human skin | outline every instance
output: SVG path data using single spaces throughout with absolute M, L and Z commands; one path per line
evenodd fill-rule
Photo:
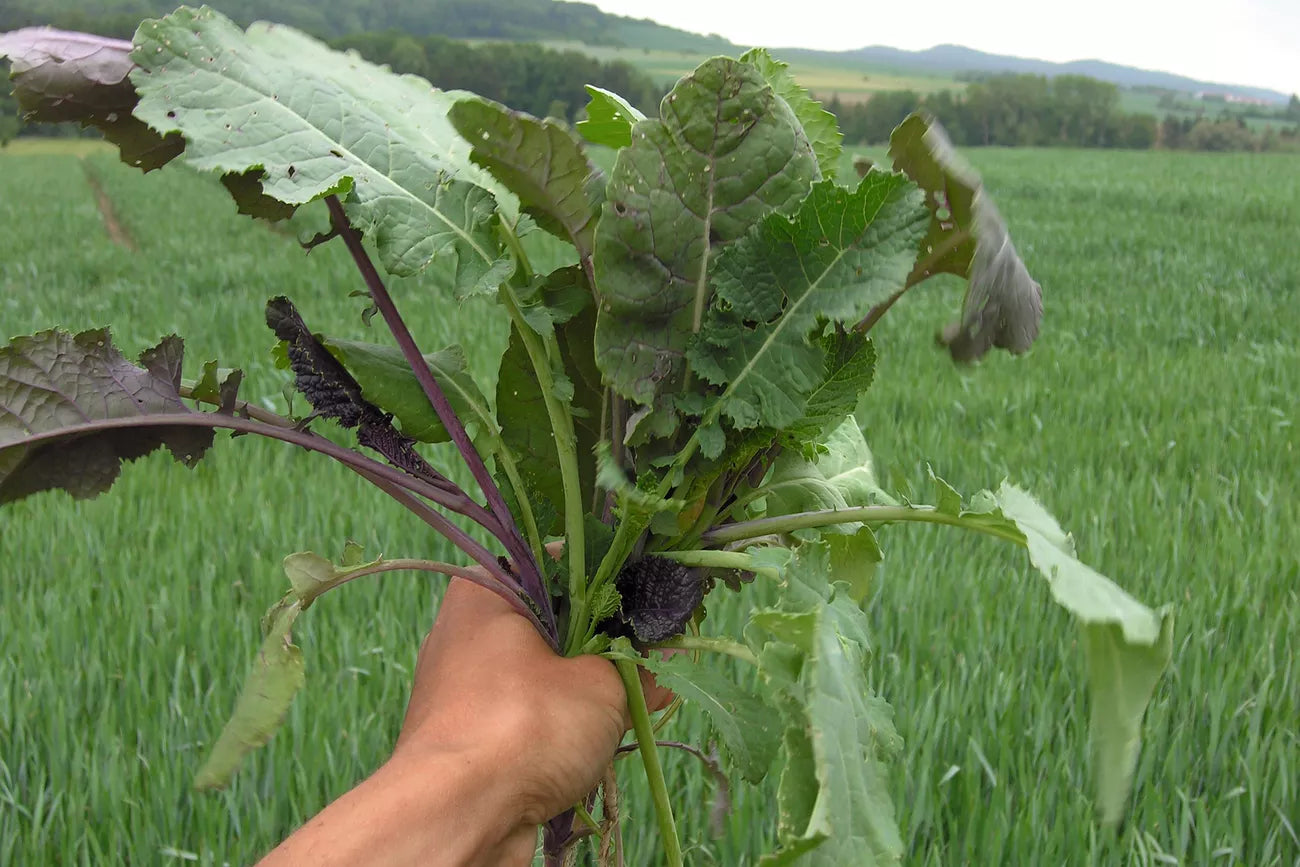
M 436 867 L 479 867 L 532 864 L 538 825 L 581 800 L 601 778 L 629 725 L 624 688 L 613 664 L 595 655 L 564 658 L 555 654 L 530 623 L 497 595 L 468 581 L 453 578 L 417 660 L 410 704 L 392 755 L 374 774 L 325 808 L 260 862 L 261 867 L 296 865 L 432 865 Z M 650 707 L 664 707 L 670 695 L 641 672 Z

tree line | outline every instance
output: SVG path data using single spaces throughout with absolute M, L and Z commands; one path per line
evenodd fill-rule
M 555 117 L 570 122 L 578 119 L 587 102 L 586 84 L 593 84 L 620 94 L 647 114 L 655 114 L 666 89 L 625 61 L 600 61 L 578 51 L 553 49 L 530 43 L 470 43 L 438 36 L 417 37 L 397 32 L 356 34 L 331 41 L 335 48 L 355 50 L 369 61 L 390 66 L 395 72 L 419 75 L 442 89 L 464 89 L 538 117 Z
M 894 127 L 915 110 L 928 111 L 941 122 L 956 145 L 963 146 L 1018 146 L 1146 149 L 1156 147 L 1208 150 L 1300 150 L 1300 100 L 1293 96 L 1298 121 L 1294 129 L 1252 131 L 1241 116 L 1181 120 L 1171 115 L 1160 122 L 1154 115 L 1122 112 L 1117 85 L 1078 75 L 1046 76 L 1027 74 L 989 76 L 969 83 L 963 93 L 945 90 L 925 95 L 911 90 L 880 91 L 862 103 L 846 103 L 834 96 L 826 105 L 838 118 L 847 143 L 865 145 L 885 143 Z
M 267 18 L 326 39 L 362 32 L 400 31 L 419 36 L 438 34 L 451 37 L 514 40 L 566 39 L 601 44 L 617 44 L 619 20 L 586 3 L 557 3 L 552 0 L 277 0 L 269 9 L 265 0 L 216 0 L 211 5 L 242 25 Z M 37 24 L 130 38 L 141 20 L 169 14 L 178 4 L 178 0 L 0 0 L 0 31 Z

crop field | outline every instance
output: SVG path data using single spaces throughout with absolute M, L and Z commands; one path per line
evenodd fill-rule
M 924 285 L 903 301 L 879 328 L 880 369 L 858 412 L 886 486 L 926 498 L 926 462 L 960 489 L 973 490 L 1009 478 L 1033 490 L 1077 537 L 1082 557 L 1147 602 L 1176 608 L 1175 660 L 1148 713 L 1131 812 L 1115 836 L 1094 825 L 1086 744 L 1087 705 L 1079 636 L 1020 553 L 935 528 L 889 528 L 880 534 L 888 556 L 871 601 L 875 677 L 907 742 L 890 781 L 913 864 L 1300 865 L 1300 342 L 1300 156 L 990 150 L 971 153 L 1045 296 L 1043 335 L 1030 354 L 956 370 L 931 336 L 960 306 L 950 285 Z M 433 618 L 439 582 L 422 574 L 387 573 L 323 598 L 298 624 L 309 680 L 283 728 L 221 794 L 194 794 L 190 779 L 229 711 L 258 641 L 258 618 L 287 586 L 278 561 L 293 550 L 334 555 L 351 538 L 376 555 L 452 558 L 452 550 L 334 464 L 285 446 L 221 437 L 211 458 L 189 471 L 159 453 L 127 467 L 114 491 L 92 502 L 45 494 L 0 510 L 0 864 L 246 864 L 382 762 L 399 727 L 417 644 Z M 174 331 L 187 337 L 187 377 L 209 358 L 246 370 L 244 397 L 283 410 L 283 374 L 272 365 L 261 309 L 269 295 L 289 294 L 317 330 L 361 336 L 359 284 L 344 251 L 331 243 L 304 256 L 291 229 L 273 230 L 238 216 L 216 181 L 176 167 L 143 177 L 103 153 L 43 152 L 29 145 L 21 153 L 0 152 L 0 330 L 5 338 L 57 325 L 78 329 L 112 324 L 118 345 L 135 352 Z M 719 836 L 710 836 L 708 789 L 677 798 L 689 865 L 753 865 L 775 832 L 774 783 L 757 790 L 738 785 Z M 485 376 L 504 339 L 496 318 L 410 279 L 392 287 L 425 351 L 459 341 Z M 654 824 L 638 775 L 628 774 L 630 864 L 655 865 Z M 686 712 L 668 729 L 675 740 L 706 739 L 699 716 Z M 669 788 L 700 787 L 676 753 L 666 756 Z M 714 598 L 705 625 L 734 617 L 727 598 Z

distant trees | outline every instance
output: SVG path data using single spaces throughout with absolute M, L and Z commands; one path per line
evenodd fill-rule
M 877 144 L 885 142 L 895 125 L 913 111 L 924 110 L 936 116 L 956 145 L 966 146 L 1067 146 L 1072 147 L 1146 149 L 1158 146 L 1221 150 L 1257 150 L 1284 147 L 1295 138 L 1284 132 L 1259 136 L 1238 121 L 1180 121 L 1171 114 L 1163 125 L 1152 115 L 1121 112 L 1118 86 L 1079 75 L 1045 76 L 1020 74 L 978 77 L 963 92 L 943 91 L 925 95 L 909 90 L 877 92 L 864 103 L 846 104 L 833 97 L 827 108 L 837 115 L 848 143 Z
M 1300 122 L 1300 95 L 1292 93 L 1286 111 L 1286 116 L 1290 119 Z
M 332 41 L 335 48 L 353 49 L 370 61 L 390 66 L 394 71 L 419 75 L 442 89 L 465 89 L 539 117 L 556 116 L 572 122 L 588 101 L 584 85 L 594 84 L 619 93 L 648 114 L 655 114 L 665 89 L 624 61 L 600 61 L 577 51 L 559 51 L 528 43 L 470 43 L 436 36 L 418 37 L 396 32 L 356 34 Z

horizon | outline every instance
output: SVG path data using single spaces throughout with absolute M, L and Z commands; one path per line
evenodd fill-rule
M 1068 20 L 1058 16 L 1051 21 L 1034 0 L 987 0 L 978 7 L 953 0 L 935 0 L 924 31 L 910 26 L 903 9 L 869 10 L 837 0 L 804 0 L 807 13 L 797 19 L 773 15 L 752 15 L 753 6 L 734 0 L 710 1 L 660 0 L 651 18 L 637 0 L 580 0 L 611 14 L 641 19 L 703 35 L 718 35 L 738 45 L 840 52 L 880 46 L 915 52 L 949 44 L 989 54 L 1060 63 L 1095 61 L 1181 76 L 1221 86 L 1264 88 L 1284 94 L 1300 94 L 1300 4 L 1284 0 L 1244 0 L 1234 4 L 1227 19 L 1222 4 L 1207 0 L 1100 0 Z M 826 20 L 844 21 L 844 26 L 822 27 Z M 865 34 L 863 38 L 844 36 L 846 29 Z M 1023 21 L 1022 27 L 1005 26 L 1007 20 Z M 877 26 L 854 27 L 857 20 Z M 1124 27 L 1111 26 L 1116 20 L 1126 22 Z M 1163 38 L 1148 38 L 1153 31 Z

